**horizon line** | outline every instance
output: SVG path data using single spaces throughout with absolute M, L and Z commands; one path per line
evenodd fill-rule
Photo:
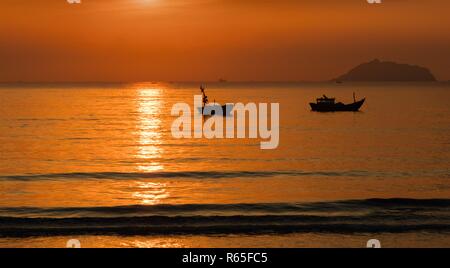
M 131 81 L 88 81 L 90 80 L 82 81 L 0 81 L 0 84 L 90 84 L 125 84 L 148 83 L 166 83 L 170 84 L 177 83 L 196 83 L 203 84 L 207 83 L 218 84 L 243 83 L 333 83 L 337 80 L 333 79 L 331 80 L 225 80 L 227 81 L 209 80 L 199 81 L 193 80 L 189 81 L 187 80 L 171 81 L 157 80 L 149 81 L 151 80 Z M 434 81 L 341 81 L 347 83 L 385 83 L 389 82 L 396 83 L 409 83 L 413 82 L 418 83 L 429 83 L 450 82 L 450 80 L 438 80 Z

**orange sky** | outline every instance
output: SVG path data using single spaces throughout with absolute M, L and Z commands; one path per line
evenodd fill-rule
M 369 61 L 375 58 L 422 65 L 430 68 L 438 79 L 450 81 L 450 0 L 385 0 L 379 5 L 369 5 L 366 0 L 188 0 L 82 0 L 82 4 L 70 5 L 64 0 L 0 0 L 0 81 L 203 81 L 224 78 L 231 80 L 279 81 L 284 80 L 327 80 L 333 78 L 359 63 Z

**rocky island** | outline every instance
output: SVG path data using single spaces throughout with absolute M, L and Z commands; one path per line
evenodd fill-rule
M 401 64 L 388 61 L 381 61 L 377 59 L 370 62 L 361 64 L 351 70 L 347 73 L 332 80 L 337 82 L 346 81 L 363 81 L 372 82 L 377 81 L 381 82 L 386 81 L 436 81 L 436 79 L 429 69 L 420 66 L 405 64 Z

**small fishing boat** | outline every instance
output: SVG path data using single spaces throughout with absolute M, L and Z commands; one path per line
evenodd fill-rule
M 349 104 L 345 104 L 341 102 L 335 102 L 335 98 L 328 98 L 327 96 L 323 95 L 323 97 L 319 98 L 316 99 L 316 103 L 310 103 L 310 104 L 312 111 L 325 112 L 346 111 L 358 111 L 365 101 L 365 98 L 362 99 L 356 102 L 355 93 L 353 93 L 354 102 Z
M 216 104 L 215 99 L 212 105 L 209 103 L 207 95 L 205 93 L 205 89 L 207 89 L 203 86 L 199 86 L 203 96 L 202 101 L 201 114 L 205 116 L 212 116 L 216 115 L 216 110 L 220 110 L 219 107 L 221 108 L 223 117 L 224 116 L 226 116 L 230 114 L 233 108 L 233 105 L 231 104 L 222 105 Z

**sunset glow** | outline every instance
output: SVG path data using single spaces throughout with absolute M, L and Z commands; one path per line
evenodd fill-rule
M 117 248 L 184 248 L 177 250 L 159 250 L 108 254 L 107 258 L 87 250 L 87 262 L 71 249 L 62 254 L 70 264 L 121 260 L 129 266 L 131 261 L 147 262 L 179 267 L 188 264 L 203 266 L 270 265 L 284 267 L 278 261 L 301 264 L 305 258 L 330 260 L 336 266 L 336 260 L 362 265 L 357 255 L 381 267 L 387 263 L 377 249 L 347 255 L 343 250 L 331 257 L 299 248 L 357 248 L 450 247 L 450 21 L 448 0 L 68 0 L 0 0 L 0 248 Z M 41 259 L 49 265 L 58 252 L 40 251 L 31 257 L 14 251 L 4 251 L 11 261 Z M 404 262 L 416 256 L 427 262 L 436 258 L 416 254 L 412 257 L 389 251 Z
M 369 5 L 366 0 L 327 1 L 254 1 L 194 0 L 188 1 L 134 0 L 86 1 L 79 5 L 69 5 L 64 1 L 41 1 L 8 0 L 0 2 L 0 33 L 2 37 L 0 81 L 206 81 L 219 79 L 255 81 L 310 80 L 328 80 L 359 63 L 378 58 L 404 62 L 411 62 L 431 68 L 440 80 L 450 80 L 449 50 L 450 42 L 450 17 L 446 15 L 450 2 L 446 1 L 385 1 L 380 5 Z

